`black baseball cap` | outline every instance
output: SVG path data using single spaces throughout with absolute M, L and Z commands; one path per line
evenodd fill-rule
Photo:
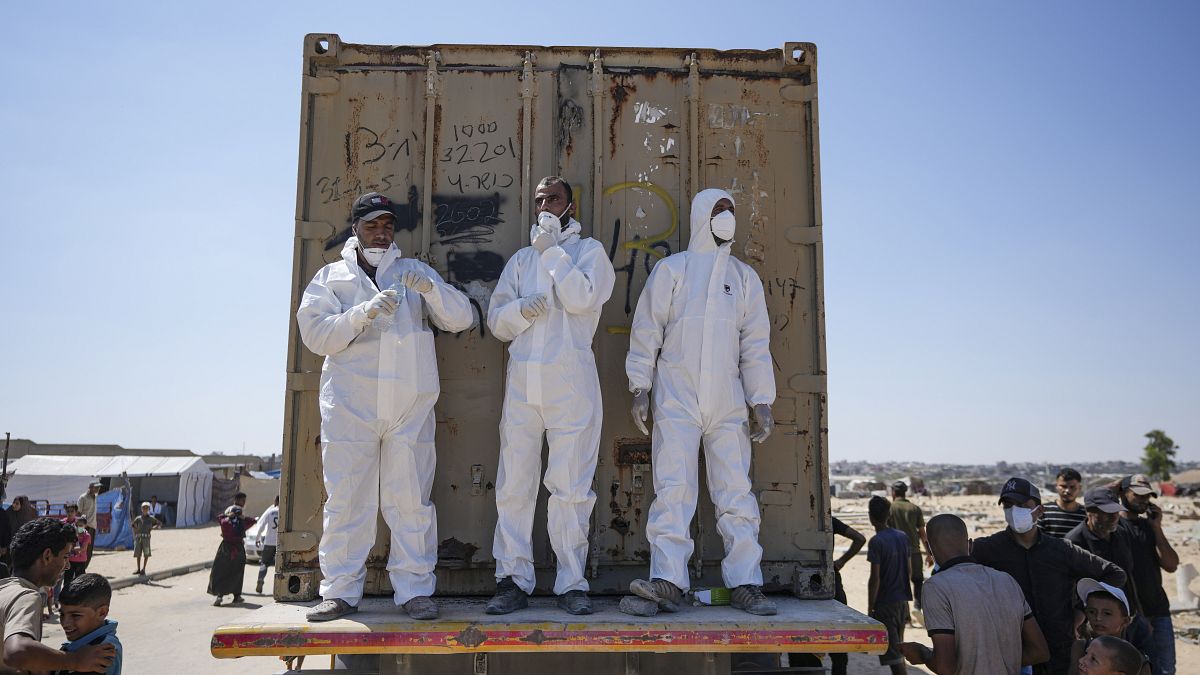
M 1095 509 L 1107 513 L 1118 513 L 1126 510 L 1117 497 L 1116 493 L 1110 488 L 1106 486 L 1097 486 L 1086 491 L 1084 497 L 1084 504 L 1086 509 Z
M 1040 490 L 1029 481 L 1023 478 L 1017 477 L 1012 477 L 1003 486 L 998 503 L 1003 503 L 1004 499 L 1009 498 L 1022 503 L 1033 497 L 1041 505 Z
M 356 223 L 361 220 L 371 220 L 385 214 L 395 215 L 393 208 L 393 202 L 387 197 L 377 192 L 368 192 L 357 198 L 352 207 L 352 220 Z

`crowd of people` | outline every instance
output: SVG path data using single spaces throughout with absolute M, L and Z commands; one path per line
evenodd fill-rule
M 1175 636 L 1161 572 L 1174 572 L 1180 559 L 1163 533 L 1162 510 L 1151 500 L 1158 495 L 1145 475 L 1130 475 L 1114 483 L 1094 485 L 1085 491 L 1079 471 L 1064 467 L 1056 477 L 1056 499 L 1044 504 L 1040 488 L 1022 477 L 1013 477 L 1004 484 L 998 504 L 1003 510 L 1006 529 L 971 539 L 963 519 L 945 512 L 926 520 L 921 508 L 906 499 L 907 485 L 902 481 L 891 485 L 891 500 L 872 496 L 867 509 L 875 534 L 868 543 L 868 613 L 887 627 L 889 648 L 879 661 L 897 674 L 906 672 L 905 662 L 928 665 L 935 673 L 988 673 L 1169 675 L 1175 673 Z M 834 565 L 837 571 L 863 546 L 866 537 L 834 517 L 834 533 L 851 539 L 850 549 Z M 923 624 L 933 648 L 904 640 L 905 627 Z M 845 658 L 833 658 L 833 673 L 846 673 Z M 838 600 L 846 602 L 839 572 L 837 579 Z M 925 566 L 932 567 L 932 575 L 925 580 Z

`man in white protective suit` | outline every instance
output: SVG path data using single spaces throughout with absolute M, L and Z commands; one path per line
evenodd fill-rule
M 709 487 L 725 552 L 721 571 L 726 586 L 732 590 L 732 606 L 757 615 L 775 615 L 776 605 L 762 593 L 761 548 L 758 542 L 760 512 L 750 483 L 751 439 L 762 443 L 774 429 L 770 409 L 777 393 L 769 346 L 770 326 L 761 281 L 753 269 L 730 254 L 736 225 L 733 198 L 724 190 L 706 189 L 694 196 L 691 209 L 691 237 L 688 249 L 656 263 L 636 305 L 626 366 L 633 402 L 634 423 L 643 433 L 653 391 L 652 463 L 655 498 L 650 509 L 646 533 L 651 547 L 651 580 L 635 580 L 630 587 L 636 597 L 621 605 L 627 611 L 641 607 L 645 612 L 677 611 L 683 592 L 689 589 L 688 561 L 694 551 L 690 528 L 698 497 L 698 450 L 703 441 Z M 751 435 L 748 410 L 753 409 L 757 429 Z
M 540 180 L 533 201 L 539 217 L 530 234 L 531 245 L 518 251 L 507 263 L 490 301 L 487 320 L 493 335 L 510 344 L 506 393 L 500 428 L 501 444 L 496 489 L 498 519 L 492 551 L 496 560 L 497 591 L 485 608 L 488 614 L 504 614 L 526 607 L 535 585 L 532 545 L 532 527 L 541 471 L 542 434 L 550 446 L 544 482 L 548 490 L 547 529 L 558 567 L 554 589 L 560 607 L 573 615 L 591 614 L 592 607 L 584 574 L 590 517 L 596 497 L 592 487 L 601 433 L 602 402 L 592 343 L 603 304 L 610 298 L 616 274 L 601 243 L 580 236 L 581 225 L 574 219 L 571 187 L 555 175 Z
M 355 611 L 363 595 L 367 556 L 374 543 L 379 510 L 391 532 L 387 567 L 395 601 L 414 619 L 433 619 L 439 610 L 430 597 L 434 590 L 437 555 L 436 513 L 429 498 L 435 467 L 435 421 L 433 407 L 440 393 L 433 334 L 426 320 L 447 331 L 460 332 L 474 325 L 474 314 L 467 296 L 444 282 L 431 267 L 412 258 L 403 258 L 393 239 L 395 219 L 392 202 L 380 193 L 366 193 L 352 207 L 353 234 L 342 248 L 341 260 L 325 265 L 306 288 L 296 315 L 301 338 L 311 351 L 324 357 L 319 396 L 324 487 L 327 494 L 319 552 L 322 602 L 308 612 L 308 621 L 328 621 Z

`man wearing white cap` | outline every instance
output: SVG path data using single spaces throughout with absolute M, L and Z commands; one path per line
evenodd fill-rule
M 655 496 L 649 512 L 646 532 L 650 547 L 650 580 L 634 580 L 629 590 L 666 611 L 677 611 L 682 593 L 690 587 L 688 563 L 695 547 L 689 532 L 697 501 L 699 447 L 703 443 L 708 484 L 725 553 L 721 568 L 724 584 L 732 589 L 730 605 L 756 615 L 775 615 L 776 605 L 762 593 L 761 547 L 758 541 L 760 514 L 750 481 L 751 441 L 764 442 L 774 427 L 770 407 L 776 396 L 774 365 L 770 353 L 770 324 L 761 281 L 754 269 L 731 255 L 736 225 L 734 198 L 724 190 L 706 189 L 694 196 L 690 213 L 691 231 L 688 249 L 657 262 L 640 296 L 633 319 L 626 370 L 633 398 L 633 422 L 643 433 L 653 393 L 652 465 Z M 756 428 L 749 427 L 752 409 Z
M 327 496 L 318 553 L 323 578 L 319 589 L 324 600 L 306 614 L 309 621 L 328 621 L 355 611 L 364 591 L 367 555 L 374 544 L 379 511 L 390 530 L 390 550 L 387 568 L 396 603 L 415 619 L 433 619 L 439 614 L 433 599 L 437 553 L 436 513 L 429 499 L 435 467 L 434 408 L 440 389 L 431 323 L 448 332 L 464 331 L 475 322 L 467 296 L 445 282 L 429 265 L 401 254 L 394 242 L 395 217 L 391 200 L 377 192 L 360 196 L 352 206 L 353 233 L 341 251 L 341 258 L 319 270 L 302 295 L 296 317 L 303 344 L 314 353 L 325 357 L 320 384 L 322 471 Z
M 1125 477 L 1119 485 L 1121 502 L 1126 508 L 1118 528 L 1128 536 L 1133 559 L 1133 577 L 1143 615 L 1154 630 L 1150 654 L 1155 668 L 1155 675 L 1172 675 L 1175 671 L 1176 659 L 1174 633 L 1169 601 L 1162 585 L 1162 572 L 1174 573 L 1179 563 L 1179 556 L 1169 542 L 1163 530 L 1163 511 L 1150 499 L 1158 496 L 1147 476 L 1139 474 Z

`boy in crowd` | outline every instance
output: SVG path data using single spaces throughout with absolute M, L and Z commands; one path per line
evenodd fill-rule
M 1073 672 L 1082 675 L 1136 675 L 1145 671 L 1145 664 L 1141 654 L 1128 642 L 1112 636 L 1101 636 L 1092 641 L 1086 652 L 1073 667 Z
M 63 572 L 76 541 L 75 527 L 53 518 L 40 518 L 25 523 L 14 535 L 11 545 L 15 576 L 0 580 L 0 619 L 3 623 L 3 653 L 0 659 L 0 673 L 28 671 L 63 670 L 85 672 L 104 672 L 115 657 L 115 649 L 111 644 L 88 645 L 68 654 L 41 643 L 43 601 L 38 589 L 44 586 L 52 586 Z
M 83 574 L 87 563 L 87 553 L 91 540 L 91 536 L 87 529 L 88 524 L 86 516 L 79 516 L 74 524 L 77 535 L 77 543 L 68 559 L 69 566 L 64 574 L 62 584 L 63 588 L 68 587 L 72 580 Z
M 151 530 L 160 527 L 158 519 L 151 515 L 151 503 L 142 501 L 141 508 L 141 515 L 135 517 L 132 524 L 134 536 L 134 555 L 137 566 L 136 575 L 146 575 L 146 565 L 151 554 Z
M 1057 473 L 1055 485 L 1057 494 L 1056 501 L 1043 505 L 1043 513 L 1037 525 L 1045 535 L 1061 538 L 1086 519 L 1086 511 L 1078 499 L 1081 492 L 1082 478 L 1078 471 L 1069 467 L 1064 467 Z
M 78 577 L 62 591 L 61 599 L 61 625 L 68 640 L 62 648 L 65 653 L 72 653 L 88 646 L 110 645 L 115 649 L 113 659 L 104 672 L 108 675 L 120 675 L 122 666 L 122 646 L 116 635 L 117 622 L 107 618 L 112 594 L 110 585 L 103 576 L 89 572 Z M 67 675 L 75 671 L 59 671 L 58 675 Z
M 880 664 L 890 666 L 893 675 L 904 675 L 908 671 L 898 646 L 903 642 L 904 627 L 908 616 L 908 601 L 912 599 L 909 581 L 911 577 L 908 537 L 904 532 L 887 526 L 891 505 L 885 497 L 873 496 L 868 505 L 870 521 L 876 532 L 869 542 L 867 558 L 871 566 L 868 588 L 868 614 L 886 627 L 888 633 L 889 649 L 879 657 Z
M 1150 654 L 1153 646 L 1151 633 L 1147 623 L 1133 621 L 1129 603 L 1125 594 L 1120 588 L 1085 577 L 1077 583 L 1077 594 L 1085 609 L 1086 632 L 1092 639 L 1075 641 L 1072 647 L 1071 662 L 1077 664 L 1087 651 L 1094 638 L 1105 636 L 1120 638 L 1132 645 L 1143 655 Z M 1152 666 L 1148 658 L 1143 658 L 1146 664 L 1145 675 L 1149 675 Z

